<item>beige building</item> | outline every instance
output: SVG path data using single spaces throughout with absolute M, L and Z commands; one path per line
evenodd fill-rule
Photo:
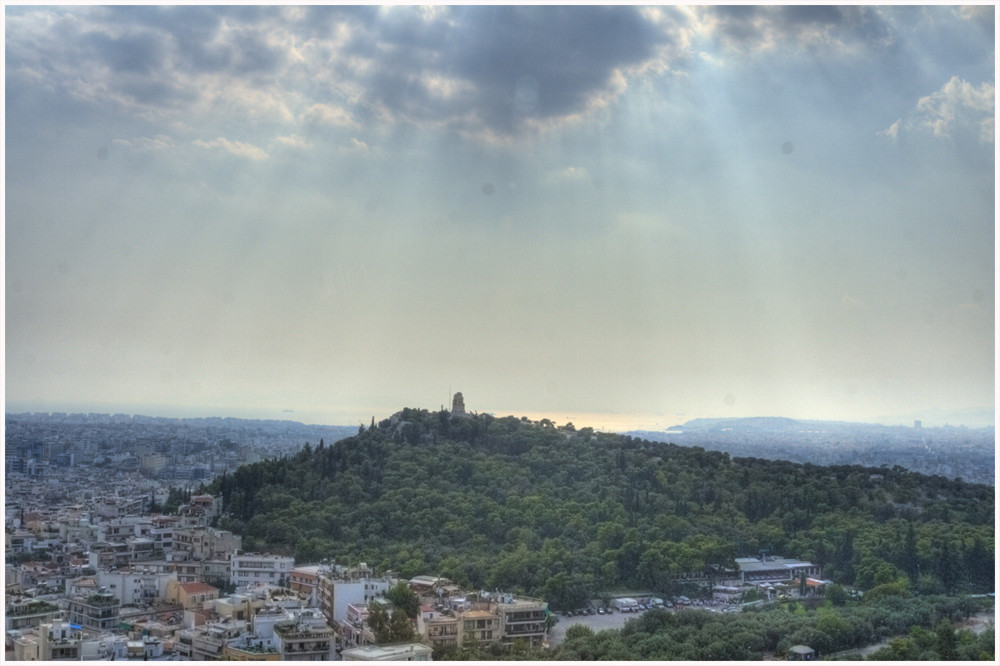
M 229 531 L 201 526 L 199 527 L 174 528 L 172 536 L 172 548 L 174 553 L 186 553 L 188 558 L 194 560 L 226 560 L 234 552 L 242 548 L 242 537 Z
M 14 639 L 13 661 L 32 661 L 81 660 L 84 642 L 79 631 L 72 629 L 68 622 L 60 621 L 49 623 L 42 623 L 36 632 L 26 633 Z
M 219 590 L 213 586 L 200 582 L 182 582 L 175 580 L 170 580 L 167 585 L 165 601 L 183 606 L 186 610 L 203 608 L 207 602 L 211 602 L 219 598 Z
M 460 637 L 461 621 L 455 613 L 447 609 L 439 610 L 429 606 L 423 606 L 417 618 L 417 633 L 424 637 L 433 647 L 452 645 L 460 646 Z
M 506 645 L 512 645 L 515 640 L 524 640 L 530 645 L 540 647 L 545 640 L 545 623 L 548 612 L 547 603 L 541 600 L 527 597 L 519 597 L 512 595 L 501 595 L 495 604 L 495 611 L 500 618 L 501 644 Z
M 520 638 L 533 646 L 541 646 L 545 637 L 545 626 L 548 613 L 547 603 L 539 599 L 505 594 L 495 594 L 483 599 L 450 598 L 447 605 L 423 606 L 417 620 L 417 631 L 428 642 L 435 647 L 452 644 L 460 647 L 469 643 L 511 645 Z
M 460 645 L 473 641 L 483 644 L 496 643 L 501 637 L 501 623 L 500 618 L 494 610 L 469 610 L 461 613 L 461 640 Z

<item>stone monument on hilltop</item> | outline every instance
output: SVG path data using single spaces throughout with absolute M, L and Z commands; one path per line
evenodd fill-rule
M 461 392 L 454 393 L 452 404 L 451 414 L 455 416 L 466 416 L 463 396 Z

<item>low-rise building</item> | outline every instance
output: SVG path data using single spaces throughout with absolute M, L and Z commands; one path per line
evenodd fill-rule
M 5 631 L 18 630 L 37 627 L 43 623 L 52 622 L 60 618 L 61 612 L 58 606 L 47 601 L 26 597 L 17 597 L 8 595 L 5 601 Z
M 179 642 L 188 646 L 191 661 L 205 661 L 221 659 L 230 641 L 247 633 L 247 623 L 240 621 L 228 621 L 226 622 L 213 622 L 198 626 L 192 629 L 179 632 Z
M 335 659 L 336 635 L 319 612 L 306 609 L 295 613 L 295 619 L 286 623 L 274 624 L 275 646 L 282 660 L 311 661 L 326 661 Z
M 465 611 L 461 614 L 462 628 L 460 645 L 469 642 L 476 642 L 482 644 L 489 644 L 498 642 L 501 637 L 501 620 L 497 613 L 492 610 L 485 609 Z
M 272 639 L 264 640 L 252 634 L 246 634 L 227 642 L 223 652 L 223 660 L 230 661 L 281 661 L 281 655 L 277 650 Z
M 452 610 L 442 607 L 440 610 L 431 606 L 423 606 L 417 618 L 417 633 L 424 637 L 432 646 L 437 647 L 448 645 L 460 645 L 460 630 L 463 626 L 459 617 Z
M 198 495 L 191 497 L 187 505 L 179 507 L 180 527 L 190 527 L 207 526 L 222 513 L 222 497 L 215 498 L 210 495 Z
M 146 567 L 132 567 L 113 571 L 101 570 L 96 573 L 97 586 L 105 588 L 120 599 L 125 604 L 147 605 L 159 600 L 165 599 L 168 585 L 171 580 L 176 580 L 177 576 L 172 572 L 165 572 Z
M 118 626 L 121 603 L 119 599 L 105 589 L 101 589 L 97 592 L 85 597 L 75 597 L 68 600 L 68 618 L 70 623 L 78 625 L 84 628 L 102 631 L 114 631 Z
M 204 526 L 183 528 L 175 527 L 172 532 L 172 548 L 174 552 L 184 552 L 188 554 L 188 559 L 199 560 L 210 560 L 227 559 L 229 555 L 242 548 L 242 537 L 229 531 Z
M 773 556 L 763 553 L 757 558 L 735 558 L 739 571 L 740 581 L 745 584 L 786 582 L 798 579 L 803 576 L 815 578 L 820 578 L 821 567 L 810 562 Z
M 238 620 L 244 620 L 248 621 L 255 617 L 266 604 L 264 600 L 241 594 L 242 595 L 231 595 L 216 599 L 214 606 L 215 613 L 221 618 L 229 617 Z
M 69 623 L 62 621 L 40 624 L 38 631 L 25 633 L 14 640 L 13 661 L 46 661 L 69 660 L 78 661 L 83 658 L 84 639 L 79 631 L 71 627 Z
M 347 619 L 349 605 L 363 606 L 376 598 L 383 596 L 398 580 L 392 577 L 372 577 L 370 570 L 363 566 L 358 571 L 336 572 L 331 570 L 321 571 L 317 573 L 317 604 L 331 625 L 335 627 Z
M 366 603 L 348 604 L 347 612 L 343 620 L 335 624 L 338 629 L 338 640 L 340 648 L 347 649 L 376 643 L 373 631 L 366 625 L 369 612 L 367 601 Z
M 294 558 L 286 556 L 252 553 L 241 553 L 235 550 L 230 557 L 231 567 L 230 582 L 237 587 L 258 585 L 268 583 L 276 585 L 287 585 L 288 577 L 294 566 Z
M 500 594 L 495 602 L 495 612 L 500 618 L 501 645 L 512 645 L 515 640 L 523 640 L 533 646 L 541 646 L 544 640 L 546 628 L 545 623 L 549 612 L 547 603 L 539 599 Z
M 452 597 L 435 606 L 423 605 L 417 619 L 417 632 L 434 647 L 451 644 L 461 646 L 467 642 L 511 646 L 516 640 L 522 640 L 533 646 L 541 646 L 545 639 L 546 621 L 549 612 L 547 603 L 540 599 L 501 593 L 468 597 Z
M 296 592 L 308 599 L 311 604 L 316 604 L 318 600 L 319 577 L 323 567 L 320 565 L 311 565 L 307 566 L 296 566 L 289 574 L 289 586 Z
M 178 604 L 187 610 L 204 608 L 205 604 L 216 600 L 219 596 L 219 590 L 211 585 L 199 582 L 180 582 L 175 579 L 168 582 L 165 597 L 166 601 Z

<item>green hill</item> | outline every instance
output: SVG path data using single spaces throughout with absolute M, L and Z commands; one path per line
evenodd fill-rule
M 822 564 L 826 578 L 865 589 L 905 578 L 915 592 L 993 591 L 994 501 L 993 488 L 913 473 L 900 468 L 826 467 L 771 460 L 731 458 L 722 453 L 518 418 L 405 410 L 333 445 L 309 444 L 296 454 L 248 465 L 213 481 L 205 490 L 222 494 L 226 513 L 219 526 L 244 535 L 244 547 L 291 553 L 300 561 L 366 562 L 406 577 L 433 572 L 474 589 L 520 591 L 545 597 L 554 608 L 570 607 L 613 588 L 651 589 L 668 595 L 683 588 L 685 575 L 732 566 L 734 557 L 756 555 L 761 549 Z

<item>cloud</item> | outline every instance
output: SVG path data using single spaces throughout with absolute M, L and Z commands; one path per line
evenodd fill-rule
M 358 129 L 370 122 L 437 127 L 467 135 L 505 139 L 575 121 L 617 100 L 644 72 L 680 72 L 699 51 L 707 58 L 732 57 L 732 51 L 759 52 L 788 46 L 830 51 L 891 44 L 895 17 L 916 20 L 919 10 L 857 6 L 727 6 L 690 8 L 613 6 L 438 6 L 427 8 L 403 6 L 366 6 L 360 7 L 176 6 L 8 7 L 6 41 L 9 104 L 29 95 L 38 107 L 67 115 L 67 97 L 102 115 L 109 109 L 146 120 L 170 120 L 191 130 L 238 119 L 282 123 L 281 134 L 304 134 L 317 127 Z M 990 13 L 955 8 L 950 15 L 982 23 Z M 947 131 L 949 116 L 935 117 L 935 132 Z M 696 39 L 713 41 L 725 47 L 716 52 Z M 992 136 L 992 123 L 983 121 L 982 136 Z M 948 113 L 939 105 L 923 113 Z
M 336 19 L 337 42 L 327 44 L 326 59 L 330 69 L 318 72 L 318 79 L 350 108 L 350 118 L 437 126 L 462 133 L 490 137 L 511 137 L 526 128 L 537 128 L 575 119 L 613 99 L 624 90 L 628 74 L 639 71 L 657 59 L 659 47 L 669 42 L 665 30 L 632 7 L 473 7 L 436 7 L 433 11 L 406 7 L 380 7 L 377 22 L 368 14 L 339 14 Z M 310 112 L 308 120 L 321 118 Z
M 885 136 L 895 142 L 898 138 L 901 121 L 902 120 L 898 119 L 887 128 L 876 133 L 881 136 Z
M 241 112 L 259 115 L 261 110 L 287 115 L 279 104 L 262 97 L 276 93 L 275 82 L 288 61 L 287 33 L 267 29 L 260 21 L 234 20 L 254 13 L 195 7 L 67 7 L 46 10 L 26 7 L 8 14 L 7 37 L 8 73 L 12 63 L 15 76 L 44 77 L 47 89 L 60 103 L 68 96 L 105 112 L 109 110 L 147 119 L 186 118 L 209 111 L 219 102 L 222 114 L 231 115 L 235 106 Z
M 954 75 L 939 91 L 920 99 L 916 106 L 916 120 L 922 126 L 931 130 L 936 137 L 948 138 L 957 130 L 971 130 L 978 134 L 979 142 L 990 143 L 994 140 L 994 102 L 995 90 L 992 84 L 985 82 L 976 87 Z
M 343 148 L 344 151 L 356 153 L 366 153 L 370 151 L 370 147 L 364 142 L 354 137 L 352 137 L 349 141 L 347 146 Z
M 280 136 L 276 138 L 277 142 L 285 146 L 300 149 L 307 149 L 311 147 L 311 144 L 304 138 L 296 134 L 293 134 L 288 136 Z
M 993 4 L 983 4 L 979 5 L 963 5 L 956 8 L 958 15 L 963 19 L 971 22 L 980 26 L 982 30 L 992 36 L 994 32 L 995 10 Z
M 878 12 L 873 8 L 861 6 L 838 6 L 792 5 L 784 6 L 725 5 L 700 8 L 698 16 L 715 38 L 732 50 L 766 51 L 785 46 L 819 47 L 845 49 L 857 44 L 885 43 L 888 39 L 888 31 Z
M 256 161 L 267 159 L 268 155 L 265 151 L 258 147 L 248 143 L 237 141 L 231 141 L 221 137 L 211 141 L 195 140 L 192 144 L 198 147 L 210 149 L 222 149 L 236 156 Z
M 113 144 L 139 151 L 151 151 L 166 150 L 175 146 L 173 139 L 165 135 L 158 135 L 154 137 L 137 137 L 129 139 L 113 139 Z
M 352 118 L 350 113 L 342 107 L 326 104 L 313 104 L 301 115 L 300 119 L 303 123 L 311 125 L 321 125 L 336 126 L 352 128 L 357 127 L 358 123 Z
M 937 91 L 918 100 L 912 111 L 903 118 L 898 119 L 887 128 L 876 133 L 894 141 L 898 140 L 901 134 L 926 131 L 941 139 L 956 139 L 960 137 L 970 137 L 975 143 L 992 144 L 995 136 L 994 117 L 995 90 L 993 84 L 985 81 L 977 87 L 955 75 Z

